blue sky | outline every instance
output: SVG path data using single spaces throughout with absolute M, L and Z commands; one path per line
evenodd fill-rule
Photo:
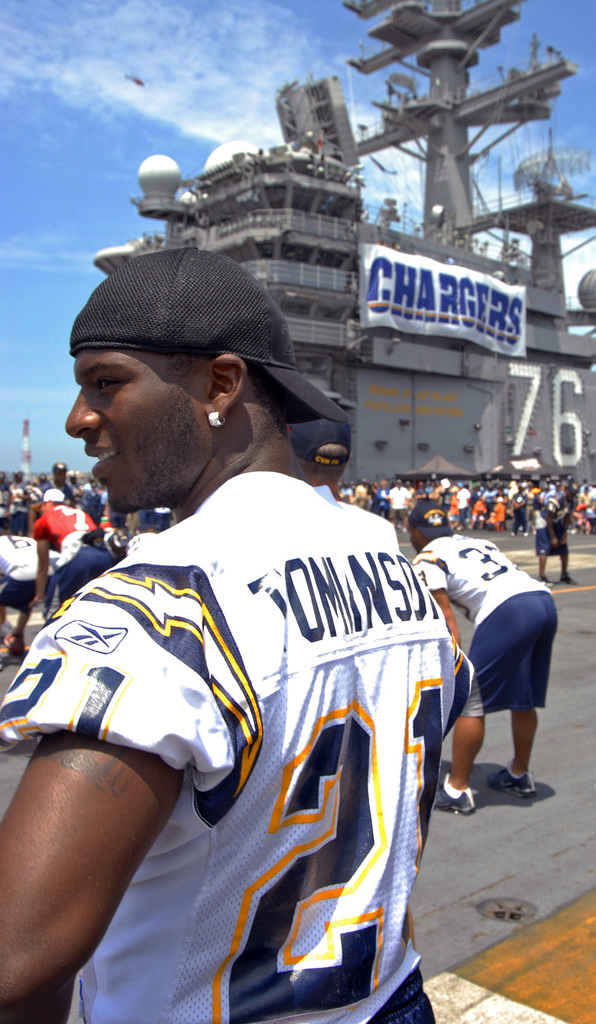
M 118 0 L 5 0 L 0 21 L 0 92 L 3 99 L 0 246 L 0 468 L 12 473 L 20 464 L 22 421 L 29 418 L 33 471 L 47 470 L 57 458 L 82 471 L 91 467 L 80 444 L 65 435 L 63 424 L 76 393 L 67 342 L 73 319 L 103 275 L 92 266 L 95 252 L 159 227 L 139 217 L 128 197 L 140 194 L 136 176 L 139 165 L 149 155 L 162 152 L 177 160 L 184 176 L 200 172 L 209 153 L 222 142 L 242 138 L 267 147 L 282 141 L 274 104 L 276 89 L 286 81 L 337 73 L 358 124 L 377 119 L 369 100 L 384 98 L 386 71 L 367 77 L 347 72 L 346 59 L 378 48 L 365 34 L 371 25 L 343 7 L 337 0 Z M 576 76 L 563 82 L 551 121 L 556 147 L 591 148 L 595 131 L 596 59 L 593 46 L 596 18 L 591 0 L 526 0 L 520 21 L 503 30 L 501 46 L 483 52 L 472 77 L 480 82 L 497 73 L 497 66 L 527 65 L 534 31 L 543 46 L 552 45 L 580 67 Z M 414 213 L 420 202 L 419 164 L 390 151 L 376 156 L 398 175 L 384 175 L 366 158 L 364 199 L 374 209 L 389 194 Z M 512 169 L 526 155 L 547 145 L 547 126 L 543 123 L 522 128 L 501 146 L 504 193 L 513 193 Z M 567 294 L 575 293 L 582 274 L 596 266 L 596 245 L 591 243 L 566 262 Z M 571 178 L 574 187 L 596 197 L 596 154 L 592 155 L 591 169 Z M 496 194 L 497 156 L 481 169 L 480 184 L 488 199 Z M 572 236 L 563 247 L 568 250 L 585 236 Z M 143 89 L 125 77 L 138 76 L 147 84 Z

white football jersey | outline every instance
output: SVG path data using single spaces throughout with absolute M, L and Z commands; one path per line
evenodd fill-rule
M 454 535 L 432 539 L 414 558 L 412 564 L 417 575 L 431 590 L 445 589 L 451 603 L 464 612 L 469 619 L 477 625 L 504 601 L 513 596 L 530 591 L 548 591 L 547 587 L 521 570 L 500 551 L 495 544 L 483 539 L 460 535 Z
M 19 582 L 28 582 L 35 580 L 37 571 L 37 548 L 36 541 L 29 537 L 7 535 L 0 537 L 0 574 L 6 575 Z M 49 550 L 49 574 L 53 572 L 59 557 L 59 553 Z
M 306 483 L 279 474 L 256 472 L 233 478 L 208 498 L 195 515 L 160 535 L 145 535 L 131 556 L 90 584 L 38 636 L 0 711 L 0 736 L 6 745 L 43 731 L 65 729 L 154 753 L 185 774 L 176 810 L 135 875 L 101 943 L 82 975 L 87 1024 L 179 1024 L 323 1021 L 362 1024 L 377 1011 L 414 969 L 419 959 L 403 931 L 408 898 L 418 870 L 437 782 L 442 737 L 464 705 L 470 686 L 470 666 L 456 648 L 432 597 L 420 584 L 383 520 L 350 512 L 321 497 Z
M 399 551 L 399 545 L 394 526 L 386 519 L 366 509 L 344 502 L 337 502 L 332 493 L 330 488 L 326 485 L 321 485 L 314 488 L 315 492 L 346 514 L 358 516 L 359 529 L 365 529 L 370 516 L 374 516 L 376 523 L 376 528 L 380 533 L 384 532 L 386 536 L 386 543 L 394 545 Z M 367 517 L 362 521 L 362 516 Z

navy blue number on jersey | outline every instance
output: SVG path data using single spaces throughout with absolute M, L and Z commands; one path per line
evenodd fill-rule
M 308 821 L 322 823 L 318 836 L 305 839 L 305 854 L 292 858 L 290 866 L 260 898 L 244 950 L 236 960 L 231 971 L 229 994 L 230 1023 L 236 1024 L 344 1006 L 363 999 L 373 990 L 375 963 L 378 955 L 381 909 L 368 921 L 343 922 L 335 937 L 333 924 L 327 920 L 313 941 L 329 948 L 330 953 L 304 954 L 297 935 L 300 917 L 307 922 L 327 900 L 327 909 L 332 908 L 347 886 L 351 887 L 376 843 L 368 790 L 370 774 L 371 735 L 354 713 L 322 729 L 301 767 L 290 797 L 286 792 L 273 829 Z M 278 971 L 278 958 L 284 962 L 285 970 Z
M 441 685 L 439 680 L 430 680 L 417 686 L 417 694 L 408 714 L 407 752 L 416 754 L 419 760 L 419 776 L 421 783 L 418 799 L 419 825 L 419 850 L 416 864 L 418 868 L 428 833 L 429 822 L 438 784 L 442 739 Z
M 495 559 L 487 552 L 483 555 L 479 549 L 470 547 L 464 549 L 459 552 L 459 557 L 466 559 L 470 556 L 476 556 L 480 557 L 480 561 L 485 564 L 489 562 L 498 567 L 495 571 L 483 573 L 481 577 L 484 581 L 489 581 L 508 571 L 508 566 L 501 563 Z M 497 550 L 495 547 L 493 550 Z
M 242 1024 L 338 1008 L 360 1002 L 376 990 L 383 935 L 384 905 L 371 907 L 358 897 L 358 889 L 388 847 L 383 819 L 373 724 L 366 713 L 356 703 L 330 715 L 307 748 L 284 768 L 284 779 L 268 831 L 314 822 L 317 829 L 300 830 L 297 845 L 246 892 L 231 959 L 241 944 L 240 934 L 255 896 L 259 899 L 244 947 L 232 965 L 229 986 L 229 1024 Z M 425 840 L 438 777 L 441 742 L 441 679 L 419 683 L 407 714 L 406 753 L 415 755 L 418 784 L 418 815 L 419 859 Z M 271 879 L 275 879 L 269 890 L 257 895 Z
M 8 723 L 18 730 L 26 729 L 28 720 L 32 711 L 48 690 L 65 664 L 65 660 L 62 654 L 48 658 L 43 658 L 34 666 L 27 666 L 19 672 L 8 689 L 4 705 L 0 713 L 0 728 Z M 27 738 L 28 733 L 22 732 L 23 738 Z

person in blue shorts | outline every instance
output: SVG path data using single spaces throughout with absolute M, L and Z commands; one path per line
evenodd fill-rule
M 508 709 L 511 714 L 514 755 L 508 766 L 487 777 L 488 786 L 522 798 L 536 797 L 536 789 L 529 763 L 538 720 L 536 708 L 544 707 L 549 674 L 552 646 L 557 626 L 556 608 L 547 587 L 519 569 L 490 541 L 453 533 L 444 510 L 428 502 L 418 502 L 409 518 L 410 538 L 416 552 L 413 566 L 420 579 L 427 585 L 444 614 L 455 640 L 459 645 L 459 633 L 452 606 L 456 605 L 474 624 L 475 630 L 469 654 L 475 673 L 471 694 L 454 727 L 452 767 L 437 795 L 436 809 L 469 815 L 476 810 L 469 782 L 474 761 L 483 743 L 485 714 Z
M 559 582 L 573 586 L 576 582 L 568 573 L 568 557 L 567 532 L 572 519 L 576 501 L 577 485 L 570 481 L 561 488 L 557 488 L 554 493 L 546 496 L 544 505 L 538 507 L 535 518 L 536 534 L 536 551 L 539 561 L 539 573 L 540 581 L 548 586 L 550 582 L 545 574 L 547 557 L 558 554 L 561 562 L 561 574 Z

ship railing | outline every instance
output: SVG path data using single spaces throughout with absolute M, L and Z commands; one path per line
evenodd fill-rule
M 536 194 L 532 188 L 526 188 L 501 197 L 501 199 L 493 200 L 485 207 L 478 206 L 475 210 L 475 215 L 480 217 L 501 212 L 507 212 L 508 209 L 514 209 L 519 206 L 531 204 L 536 202 Z M 553 194 L 552 199 L 559 201 L 564 205 L 574 201 L 572 196 L 559 195 Z M 581 201 L 582 206 L 594 207 L 594 198 L 582 194 Z
M 308 213 L 285 208 L 277 210 L 254 210 L 219 225 L 216 230 L 217 237 L 221 238 L 238 232 L 247 231 L 252 232 L 269 228 L 279 232 L 290 231 L 332 239 L 347 241 L 354 241 L 354 227 L 351 221 L 335 217 Z
M 457 14 L 462 12 L 462 0 L 432 0 L 432 2 L 425 4 L 426 9 L 435 13 L 453 13 Z
M 355 273 L 345 271 L 286 260 L 258 260 L 243 262 L 242 266 L 261 281 L 265 287 L 277 284 L 300 286 L 338 292 L 355 295 L 357 291 L 357 278 Z
M 345 348 L 347 343 L 347 329 L 344 323 L 314 321 L 309 319 L 287 316 L 285 318 L 287 322 L 291 338 L 294 343 L 311 344 L 319 346 L 338 348 Z
M 530 272 L 532 258 L 516 242 L 514 238 L 510 238 L 509 242 L 499 242 L 484 233 L 463 235 L 456 232 L 448 225 L 436 235 L 431 243 L 424 238 L 423 225 L 408 215 L 400 215 L 400 219 L 392 226 L 378 225 L 379 241 L 389 246 L 394 246 L 405 253 L 427 256 L 437 260 L 453 260 L 458 263 L 458 253 L 466 254 L 466 258 L 478 257 L 485 266 L 479 266 L 475 269 L 483 269 L 490 273 L 497 269 L 496 264 L 501 268 L 514 268 L 519 271 L 521 283 L 528 283 L 522 278 Z M 381 211 L 374 208 L 367 208 L 369 222 L 377 228 Z M 478 210 L 478 216 L 485 214 L 486 210 Z M 442 253 L 437 246 L 443 247 Z

